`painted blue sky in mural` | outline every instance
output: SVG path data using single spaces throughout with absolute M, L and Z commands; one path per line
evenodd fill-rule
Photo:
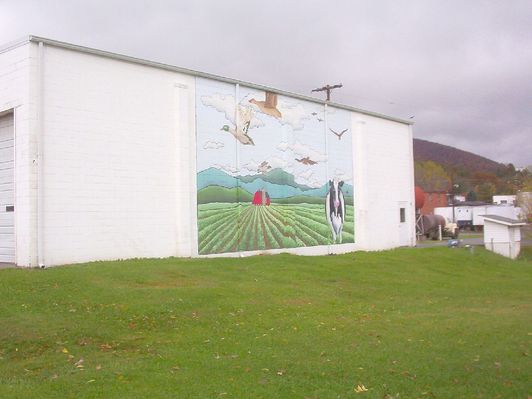
M 237 88 L 233 85 L 204 79 L 200 79 L 196 88 L 197 110 L 197 137 L 198 151 L 197 168 L 198 172 L 211 168 L 215 168 L 233 176 L 255 175 L 279 168 L 293 175 L 297 183 L 312 188 L 322 187 L 328 180 L 335 178 L 352 184 L 352 146 L 351 117 L 349 112 L 331 107 L 327 109 L 322 105 L 276 95 L 244 87 Z M 238 94 L 238 121 L 236 121 L 235 101 Z

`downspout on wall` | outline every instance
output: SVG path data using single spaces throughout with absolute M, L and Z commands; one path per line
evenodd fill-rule
M 36 223 L 37 229 L 36 239 L 37 255 L 37 265 L 41 268 L 45 268 L 44 249 L 44 165 L 43 167 L 44 159 L 44 43 L 39 41 L 38 46 L 37 95 L 37 134 L 36 141 L 37 183 L 37 205 Z

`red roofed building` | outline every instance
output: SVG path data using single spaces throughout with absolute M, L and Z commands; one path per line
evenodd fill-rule
M 271 202 L 269 194 L 264 190 L 266 189 L 262 189 L 255 192 L 252 204 L 257 206 L 262 205 L 269 206 Z

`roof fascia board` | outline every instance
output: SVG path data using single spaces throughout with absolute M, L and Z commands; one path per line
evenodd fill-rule
M 518 222 L 512 223 L 514 222 L 508 222 L 497 219 L 492 218 L 484 216 L 484 221 L 486 221 L 486 220 L 491 222 L 504 225 L 513 227 L 518 226 L 523 226 L 527 224 L 523 222 Z
M 67 49 L 74 51 L 91 54 L 99 56 L 166 70 L 219 81 L 232 84 L 237 84 L 263 91 L 267 91 L 294 98 L 324 105 L 324 104 L 338 108 L 400 123 L 408 125 L 414 125 L 412 121 L 405 120 L 378 113 L 360 109 L 350 106 L 333 102 L 329 102 L 311 97 L 261 85 L 216 75 L 170 65 L 129 56 L 63 42 L 32 35 L 33 36 L 29 36 L 29 41 L 38 43 L 41 42 L 46 45 Z
M 21 46 L 27 44 L 31 39 L 31 37 L 26 37 L 4 44 L 0 46 L 0 54 Z

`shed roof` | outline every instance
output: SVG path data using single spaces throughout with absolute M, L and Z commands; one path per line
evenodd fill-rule
M 123 61 L 181 73 L 215 80 L 233 84 L 238 84 L 260 90 L 267 91 L 303 100 L 321 104 L 325 104 L 339 108 L 367 115 L 409 125 L 413 125 L 413 121 L 406 120 L 374 112 L 364 110 L 343 104 L 326 101 L 311 97 L 261 85 L 230 78 L 223 77 L 212 74 L 179 67 L 120 54 L 59 41 L 38 36 L 30 35 L 20 40 L 0 46 L 0 53 L 19 46 L 29 42 L 42 43 L 50 46 L 67 49 L 75 51 Z
M 496 223 L 505 225 L 510 226 L 521 226 L 526 225 L 526 223 L 519 220 L 504 217 L 496 215 L 479 215 L 483 217 L 485 221 L 488 220 Z

